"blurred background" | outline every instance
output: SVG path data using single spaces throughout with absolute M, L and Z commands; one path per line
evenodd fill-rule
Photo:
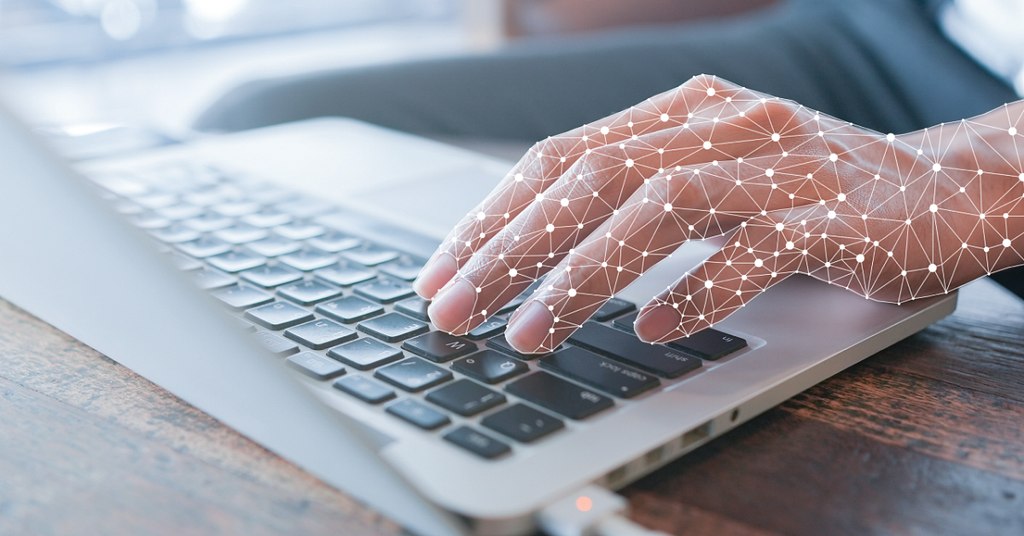
M 510 0 L 0 0 L 0 94 L 17 114 L 66 145 L 73 157 L 191 137 L 190 124 L 204 108 L 233 86 L 248 80 L 436 56 L 487 51 L 521 40 L 652 23 L 665 24 L 688 19 L 723 16 L 766 4 L 772 0 Z

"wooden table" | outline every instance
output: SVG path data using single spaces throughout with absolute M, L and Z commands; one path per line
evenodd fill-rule
M 624 490 L 636 521 L 670 533 L 719 535 L 1024 534 L 1024 303 L 987 280 L 965 288 L 956 314 L 802 394 Z M 0 534 L 250 534 L 397 534 L 402 529 L 114 362 L 6 302 L 0 300 Z

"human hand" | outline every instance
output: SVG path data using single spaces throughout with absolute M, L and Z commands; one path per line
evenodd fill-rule
M 429 315 L 438 329 L 465 334 L 550 271 L 545 283 L 520 307 L 510 322 L 505 338 L 521 352 L 543 352 L 556 347 L 613 295 L 687 241 L 731 233 L 725 246 L 642 308 L 634 329 L 641 339 L 652 342 L 671 341 L 717 323 L 774 284 L 795 273 L 804 273 L 876 300 L 896 303 L 946 292 L 988 273 L 1021 263 L 1024 250 L 1024 168 L 1024 101 L 1006 106 L 981 117 L 900 136 L 885 135 L 845 123 L 792 102 L 751 91 L 710 76 L 698 76 L 679 87 L 615 115 L 536 144 L 499 186 L 452 231 L 414 284 L 418 294 L 433 299 Z

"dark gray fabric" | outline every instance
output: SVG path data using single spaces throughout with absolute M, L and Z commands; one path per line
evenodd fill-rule
M 661 27 L 567 39 L 530 42 L 497 53 L 321 73 L 248 83 L 227 94 L 195 123 L 199 130 L 231 131 L 319 116 L 348 116 L 405 131 L 431 135 L 538 140 L 608 115 L 676 86 L 699 73 L 713 74 L 747 87 L 793 100 L 834 116 L 882 132 L 900 133 L 977 115 L 1018 98 L 1010 88 L 966 55 L 939 32 L 934 16 L 939 0 L 789 0 L 775 7 L 733 18 L 705 23 Z M 1016 292 L 1022 293 L 1024 270 L 1002 273 L 1001 281 L 1017 281 Z

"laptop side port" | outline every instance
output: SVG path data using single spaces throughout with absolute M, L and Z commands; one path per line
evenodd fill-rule
M 685 448 L 698 442 L 710 436 L 713 422 L 709 421 L 687 432 L 681 438 L 682 447 Z

